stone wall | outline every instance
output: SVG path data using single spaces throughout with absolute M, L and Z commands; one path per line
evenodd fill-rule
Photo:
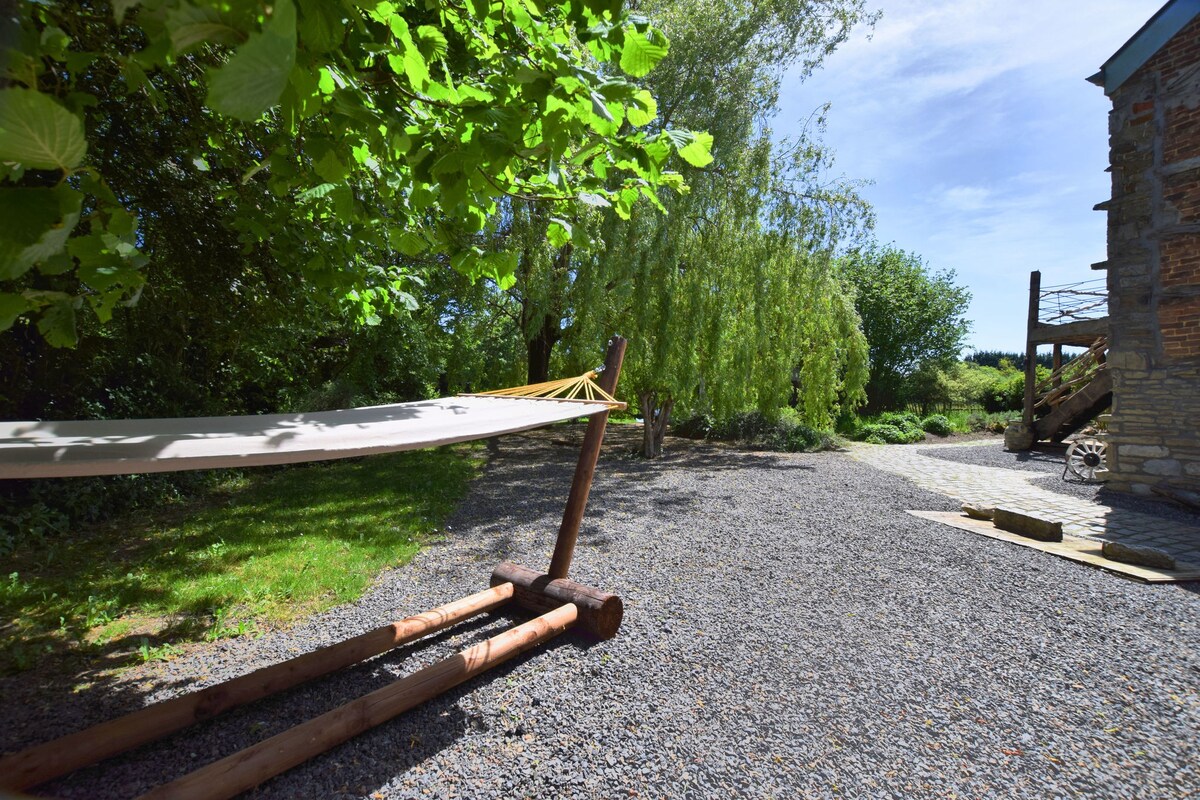
M 1113 199 L 1098 206 L 1108 211 L 1108 274 L 1110 337 L 1109 363 L 1115 383 L 1109 457 L 1113 488 L 1143 494 L 1159 489 L 1200 493 L 1200 17 L 1189 24 L 1113 93 L 1109 126 Z

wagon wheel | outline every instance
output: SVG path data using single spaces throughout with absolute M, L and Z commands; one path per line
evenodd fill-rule
M 1066 462 L 1063 478 L 1068 471 L 1080 479 L 1089 481 L 1102 480 L 1108 471 L 1106 463 L 1106 443 L 1097 439 L 1088 438 L 1076 441 L 1068 449 L 1066 455 Z

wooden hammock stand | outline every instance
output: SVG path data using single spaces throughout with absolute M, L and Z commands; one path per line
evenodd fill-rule
M 624 612 L 620 597 L 570 580 L 568 574 L 606 428 L 608 411 L 590 417 L 548 572 L 543 573 L 507 561 L 493 570 L 489 589 L 335 644 L 209 687 L 147 707 L 111 721 L 0 758 L 0 788 L 20 791 L 163 737 L 228 710 L 296 686 L 511 603 L 539 616 L 313 719 L 147 792 L 142 798 L 191 798 L 207 800 L 232 797 L 424 702 L 578 625 L 602 640 L 616 635 Z M 615 336 L 610 342 L 598 386 L 610 395 L 615 392 L 627 341 Z

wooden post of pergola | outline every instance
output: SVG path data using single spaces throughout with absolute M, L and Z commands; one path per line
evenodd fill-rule
M 1040 308 L 1040 271 L 1032 271 L 1030 275 L 1030 292 L 1028 312 L 1024 396 L 1022 421 L 1027 425 L 1032 425 L 1034 417 L 1035 391 L 1037 380 L 1036 366 L 1037 354 L 1037 343 L 1034 333 L 1037 326 Z

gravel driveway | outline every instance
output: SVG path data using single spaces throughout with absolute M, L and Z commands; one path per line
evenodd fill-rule
M 1200 586 L 1146 586 L 1024 548 L 931 524 L 903 513 L 905 509 L 952 510 L 950 501 L 838 454 L 797 455 L 752 453 L 669 439 L 666 459 L 650 465 L 609 448 L 598 473 L 572 576 L 624 596 L 626 619 L 617 639 L 595 645 L 572 633 L 263 785 L 251 795 L 266 798 L 389 797 L 1030 797 L 1179 797 L 1200 787 Z M 445 538 L 406 567 L 387 574 L 366 598 L 285 632 L 220 643 L 127 675 L 123 683 L 65 701 L 31 677 L 4 682 L 3 748 L 33 743 L 138 706 L 148 692 L 163 697 L 269 663 L 483 588 L 494 563 L 505 557 L 543 569 L 548 560 L 576 454 L 559 432 L 503 438 Z M 41 789 L 60 797 L 129 797 L 338 705 L 502 628 L 510 621 L 491 618 L 435 639 L 433 646 L 403 648 L 311 686 L 239 711 Z

